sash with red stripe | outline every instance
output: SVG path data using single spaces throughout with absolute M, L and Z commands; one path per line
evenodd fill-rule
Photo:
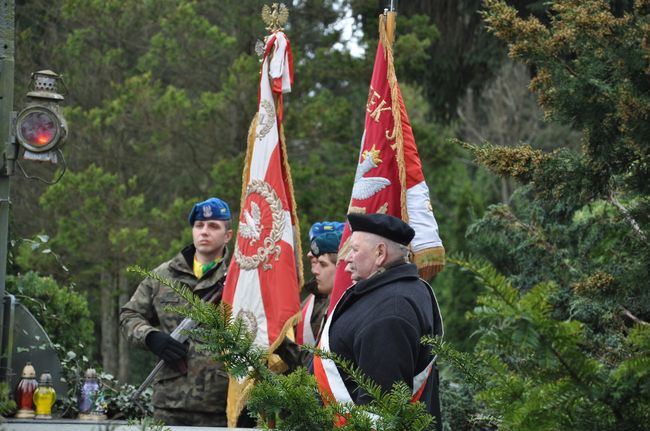
M 301 345 L 316 345 L 316 336 L 313 332 L 311 322 L 315 301 L 315 294 L 310 294 L 306 299 L 301 312 L 301 319 L 297 326 L 296 337 L 296 342 Z

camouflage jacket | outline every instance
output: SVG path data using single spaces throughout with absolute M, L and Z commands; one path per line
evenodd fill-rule
M 191 339 L 187 363 L 188 373 L 181 373 L 168 366 L 164 366 L 161 372 L 156 376 L 152 401 L 155 408 L 174 409 L 225 414 L 228 382 L 228 375 L 223 369 L 223 365 L 212 360 L 208 354 L 197 351 L 195 344 Z M 186 302 L 168 287 L 150 278 L 142 281 L 129 301 L 121 307 L 120 318 L 121 331 L 130 343 L 146 348 L 145 339 L 149 333 L 156 330 L 171 333 L 182 320 L 183 316 L 163 310 L 168 305 L 181 305 Z M 227 250 L 223 261 L 197 280 L 192 269 L 195 248 L 191 245 L 186 247 L 174 258 L 156 268 L 153 272 L 161 276 L 184 284 L 199 296 L 203 297 L 206 293 L 211 291 L 224 276 L 227 269 Z

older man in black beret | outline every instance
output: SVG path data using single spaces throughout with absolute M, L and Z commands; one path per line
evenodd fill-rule
M 422 401 L 437 420 L 436 429 L 441 430 L 437 369 L 429 347 L 421 344 L 421 337 L 428 335 L 443 335 L 442 322 L 436 298 L 430 286 L 419 277 L 416 266 L 409 262 L 409 244 L 414 236 L 414 231 L 408 224 L 393 216 L 381 214 L 349 214 L 348 218 L 352 232 L 350 239 L 351 250 L 345 259 L 347 271 L 355 282 L 343 295 L 332 312 L 323 331 L 320 347 L 350 361 L 386 391 L 390 391 L 394 383 L 402 380 L 412 389 L 412 401 Z M 369 403 L 372 399 L 331 361 L 321 358 L 314 358 L 314 373 L 325 396 L 344 402 Z

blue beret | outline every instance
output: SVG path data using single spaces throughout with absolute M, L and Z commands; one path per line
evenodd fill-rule
M 385 214 L 360 214 L 352 213 L 347 216 L 352 231 L 369 232 L 406 246 L 409 244 L 415 235 L 413 228 L 399 218 Z
M 317 222 L 312 225 L 309 231 L 309 237 L 310 243 L 316 237 L 325 233 L 328 232 L 340 231 L 342 235 L 345 224 L 341 222 L 336 222 L 325 221 L 321 222 Z
M 342 231 L 337 230 L 324 233 L 316 237 L 311 241 L 310 248 L 311 253 L 314 257 L 318 257 L 323 254 L 328 253 L 337 253 L 339 248 L 339 244 L 342 236 Z
M 189 214 L 188 219 L 190 225 L 192 226 L 196 220 L 231 220 L 231 213 L 228 204 L 224 201 L 218 198 L 210 198 L 206 200 L 195 204 Z

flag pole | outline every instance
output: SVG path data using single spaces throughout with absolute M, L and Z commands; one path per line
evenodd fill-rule
M 387 40 L 390 44 L 392 46 L 394 42 L 395 32 L 396 27 L 397 5 L 397 0 L 390 0 L 389 8 L 386 8 L 384 12 L 386 16 L 386 30 Z

